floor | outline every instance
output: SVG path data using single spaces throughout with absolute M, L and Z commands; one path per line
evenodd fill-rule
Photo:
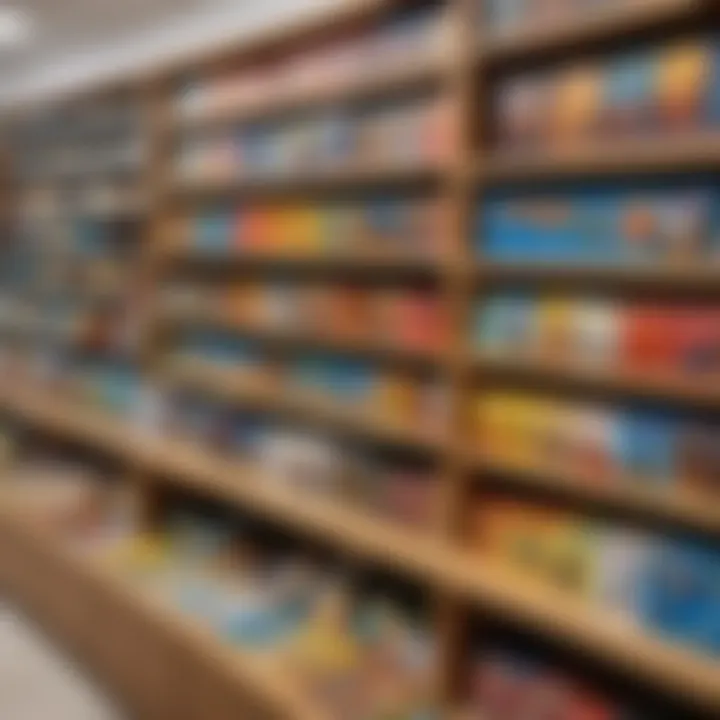
M 0 720 L 127 720 L 66 658 L 17 612 L 0 600 Z

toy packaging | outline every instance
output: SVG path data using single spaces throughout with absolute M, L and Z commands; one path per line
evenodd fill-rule
M 676 492 L 704 492 L 713 497 L 718 488 L 717 455 L 712 444 L 718 440 L 718 426 L 708 421 L 698 421 L 640 408 L 596 406 L 590 403 L 552 401 L 541 396 L 518 393 L 484 393 L 477 402 L 477 446 L 510 467 L 561 473 L 563 477 L 572 476 L 579 482 L 603 483 L 624 482 L 656 486 L 659 493 L 670 489 Z
M 171 232 L 173 241 L 182 236 L 191 247 L 201 252 L 226 253 L 246 253 L 258 256 L 278 255 L 296 258 L 324 253 L 333 254 L 347 253 L 394 258 L 421 255 L 438 256 L 445 252 L 448 234 L 446 206 L 439 200 L 410 198 L 388 195 L 346 204 L 335 203 L 324 205 L 292 203 L 243 206 L 235 208 L 216 207 L 204 210 L 196 216 L 190 216 L 182 223 L 186 229 Z
M 658 102 L 659 124 L 663 127 L 680 132 L 713 123 L 711 104 L 713 95 L 717 93 L 717 89 L 713 87 L 716 58 L 714 42 L 707 40 L 699 41 L 695 40 L 677 44 L 663 50 L 659 61 Z
M 549 120 L 550 126 L 548 132 L 554 143 L 553 148 L 560 152 L 575 149 L 597 130 L 600 120 L 600 111 L 603 92 L 602 75 L 596 66 L 579 64 L 574 66 L 563 75 L 562 80 L 557 82 Z
M 599 297 L 517 294 L 491 295 L 478 305 L 472 329 L 472 337 L 479 352 L 516 361 L 560 361 L 580 369 L 590 367 L 610 373 L 628 373 L 642 377 L 677 377 L 691 379 L 715 378 L 720 370 L 720 316 L 712 306 L 677 301 L 660 303 L 620 301 Z
M 534 345 L 533 334 L 536 324 L 534 315 L 537 311 L 536 305 L 530 297 L 520 295 L 506 296 L 508 295 L 491 297 L 479 305 L 476 311 L 473 336 L 480 351 L 492 355 L 504 355 L 516 357 L 529 354 Z
M 504 150 L 513 151 L 530 148 L 539 150 L 549 145 L 555 151 L 574 151 L 585 143 L 602 140 L 645 136 L 649 133 L 664 135 L 690 132 L 716 127 L 718 122 L 718 85 L 720 57 L 717 38 L 700 37 L 603 57 L 581 64 L 575 63 L 508 77 L 499 86 L 497 100 L 497 141 Z M 505 10 L 511 11 L 514 3 L 508 2 Z
M 694 423 L 684 429 L 677 440 L 677 473 L 684 487 L 694 492 L 700 493 L 701 497 L 716 498 L 720 493 L 720 446 L 717 441 L 720 436 L 720 428 L 717 424 L 711 425 L 705 425 Z
M 550 124 L 549 111 L 554 101 L 553 89 L 549 80 L 542 75 L 507 79 L 496 91 L 495 105 L 497 109 L 497 142 L 504 148 L 515 151 L 535 148 L 547 135 Z
M 623 475 L 632 480 L 654 485 L 659 488 L 668 487 L 679 484 L 681 480 L 679 469 L 680 455 L 679 444 L 683 435 L 688 430 L 682 429 L 677 420 L 663 415 L 652 414 L 647 411 L 632 411 L 619 418 L 618 447 L 620 458 L 619 464 Z
M 220 132 L 209 138 L 184 140 L 177 162 L 179 171 L 186 180 L 227 182 L 236 178 L 264 180 L 293 175 L 310 167 L 321 173 L 358 169 L 369 163 L 405 164 L 441 159 L 453 150 L 453 125 L 446 103 L 426 100 L 409 104 L 378 106 L 357 111 L 324 111 L 280 122 L 273 121 L 244 126 L 240 130 Z
M 646 51 L 640 51 L 633 54 L 616 57 L 609 60 L 603 69 L 606 83 L 601 113 L 600 126 L 603 133 L 614 138 L 630 134 L 638 134 L 651 130 L 657 118 L 657 110 L 655 106 L 658 66 L 657 55 Z
M 720 657 L 720 573 L 717 547 L 674 541 L 658 541 L 646 572 L 642 606 L 642 621 L 654 630 L 683 644 L 690 645 L 715 657 Z
M 570 356 L 581 365 L 586 367 L 611 368 L 617 365 L 623 328 L 624 308 L 616 301 L 601 299 L 591 299 L 577 304 L 573 307 L 572 318 L 573 330 Z
M 668 186 L 652 188 L 591 188 L 538 195 L 495 196 L 485 204 L 484 214 L 477 218 L 477 252 L 491 261 L 525 263 L 536 262 L 591 266 L 605 266 L 692 263 L 711 258 L 714 238 L 717 192 L 709 187 Z
M 468 706 L 461 716 L 461 720 L 521 720 L 525 718 L 561 718 L 571 720 L 590 718 L 597 720 L 624 720 L 629 717 L 624 706 L 620 703 L 589 686 L 571 670 L 562 669 L 549 662 L 544 661 L 535 653 L 528 653 L 502 646 L 482 647 L 476 653 L 470 670 Z

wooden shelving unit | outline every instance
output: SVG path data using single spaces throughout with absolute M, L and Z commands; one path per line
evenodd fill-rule
M 131 466 L 142 469 L 153 482 L 170 483 L 253 513 L 355 555 L 467 601 L 543 635 L 558 638 L 587 653 L 600 658 L 645 683 L 656 684 L 685 698 L 693 705 L 712 709 L 720 699 L 716 663 L 657 639 L 617 616 L 549 589 L 540 588 L 499 567 L 487 566 L 442 538 L 426 537 L 348 507 L 335 500 L 309 496 L 298 502 L 295 494 L 262 480 L 263 471 L 248 464 L 230 460 L 186 442 L 147 438 L 121 421 L 96 410 L 53 404 L 26 392 L 3 397 L 3 407 L 35 425 L 78 442 L 90 443 L 127 461 Z M 695 524 L 699 529 L 717 531 L 718 519 L 716 511 L 693 501 L 684 502 L 628 490 L 607 491 L 567 481 L 566 491 L 662 517 L 670 516 Z M 474 457 L 475 467 L 496 471 L 500 464 Z M 530 482 L 561 485 L 563 480 L 542 480 L 538 473 L 526 476 Z
M 649 400 L 713 414 L 720 409 L 719 383 L 586 369 L 570 363 L 477 355 L 466 341 L 474 299 L 499 287 L 528 285 L 718 298 L 720 266 L 606 267 L 501 264 L 480 259 L 470 240 L 475 206 L 488 189 L 541 181 L 717 172 L 720 167 L 720 133 L 602 144 L 560 152 L 509 154 L 482 145 L 479 109 L 491 103 L 490 85 L 498 73 L 549 58 L 561 58 L 709 26 L 713 3 L 697 0 L 657 0 L 553 28 L 493 39 L 479 24 L 473 0 L 437 0 L 447 16 L 449 42 L 444 54 L 312 92 L 291 93 L 201 116 L 180 117 L 170 92 L 180 78 L 250 64 L 267 53 L 280 58 L 307 44 L 342 36 L 351 28 L 371 28 L 403 3 L 376 0 L 344 4 L 344 8 L 240 46 L 235 45 L 127 80 L 145 99 L 150 162 L 142 174 L 147 218 L 137 272 L 149 306 L 138 365 L 160 387 L 186 388 L 237 406 L 324 427 L 382 446 L 398 447 L 426 456 L 439 466 L 441 492 L 433 525 L 424 532 L 401 528 L 332 497 L 299 494 L 272 484 L 262 466 L 225 456 L 190 441 L 150 435 L 121 418 L 65 397 L 15 384 L 0 389 L 0 410 L 33 428 L 107 453 L 133 472 L 141 491 L 181 489 L 228 505 L 416 583 L 436 601 L 439 651 L 439 695 L 449 717 L 454 709 L 465 612 L 470 607 L 486 623 L 494 618 L 578 653 L 611 673 L 713 717 L 720 713 L 720 663 L 682 648 L 579 598 L 543 588 L 470 554 L 462 545 L 463 506 L 475 489 L 490 480 L 508 490 L 522 488 L 663 524 L 716 540 L 720 534 L 720 512 L 708 498 L 654 489 L 631 479 L 592 484 L 559 469 L 518 467 L 476 446 L 468 416 L 468 399 L 502 378 L 504 387 L 525 382 L 604 397 Z M 449 97 L 458 118 L 458 146 L 447 162 L 379 165 L 214 182 L 186 182 L 175 176 L 169 150 L 180 134 L 216 130 L 316 109 L 355 106 L 401 94 L 427 91 Z M 428 279 L 452 309 L 448 347 L 428 352 L 304 333 L 283 333 L 231 323 L 222 318 L 162 315 L 154 304 L 162 284 L 177 270 L 251 274 L 277 269 L 301 276 Z M 209 201 L 355 196 L 391 188 L 443 197 L 450 207 L 449 250 L 442 257 L 307 253 L 295 255 L 202 251 L 167 233 L 168 222 L 181 210 Z M 0 518 L 0 566 L 0 580 L 59 629 L 64 613 L 53 614 L 51 579 L 62 579 L 68 607 L 81 596 L 108 625 L 123 617 L 130 627 L 152 628 L 149 641 L 163 646 L 165 659 L 182 647 L 183 666 L 172 672 L 177 687 L 192 686 L 199 667 L 210 686 L 217 676 L 227 688 L 237 684 L 260 718 L 323 718 L 276 667 L 221 646 L 218 641 L 105 571 L 63 552 L 4 510 Z M 256 384 L 208 362 L 168 363 L 156 339 L 176 326 L 202 324 L 279 346 L 320 350 L 384 362 L 400 362 L 435 370 L 447 386 L 450 420 L 445 434 L 427 432 L 417 424 L 398 424 L 366 408 L 352 407 L 285 386 Z M 211 718 L 186 709 L 188 720 L 230 719 L 239 695 L 229 692 Z M 119 663 L 147 652 L 142 640 L 126 646 L 122 660 L 104 660 L 108 676 L 118 679 Z M 158 687 L 134 679 L 129 693 L 148 698 Z M 66 616 L 66 633 L 78 633 L 83 618 Z M 101 656 L 88 645 L 83 653 L 94 663 Z M 30 576 L 50 567 L 46 584 Z M 68 102 L 88 102 L 93 92 Z

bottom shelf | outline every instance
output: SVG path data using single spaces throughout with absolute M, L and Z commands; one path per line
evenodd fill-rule
M 15 392 L 0 398 L 5 411 L 43 429 L 106 450 L 165 486 L 182 488 L 244 510 L 261 518 L 332 546 L 338 550 L 401 574 L 453 599 L 581 652 L 648 688 L 654 688 L 716 718 L 720 702 L 720 666 L 715 659 L 675 645 L 635 624 L 575 597 L 516 577 L 432 536 L 420 536 L 364 514 L 333 499 L 310 496 L 303 497 L 263 481 L 261 469 L 226 460 L 206 450 L 165 438 L 145 437 L 118 418 L 70 403 L 50 402 L 32 392 Z M 267 692 L 277 700 L 277 693 L 270 687 Z
M 136 588 L 110 569 L 58 545 L 51 536 L 24 523 L 20 517 L 6 506 L 0 512 L 0 590 L 17 599 L 30 615 L 98 674 L 99 679 L 115 691 L 137 717 L 149 719 L 170 718 L 174 720 L 246 720 L 323 720 L 324 716 L 270 659 L 242 652 L 221 642 L 209 631 L 148 594 Z

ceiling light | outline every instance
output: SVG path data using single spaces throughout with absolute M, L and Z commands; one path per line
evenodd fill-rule
M 10 7 L 0 7 L 0 47 L 10 46 L 20 44 L 27 40 L 30 34 L 30 23 L 29 18 L 26 12 Z

